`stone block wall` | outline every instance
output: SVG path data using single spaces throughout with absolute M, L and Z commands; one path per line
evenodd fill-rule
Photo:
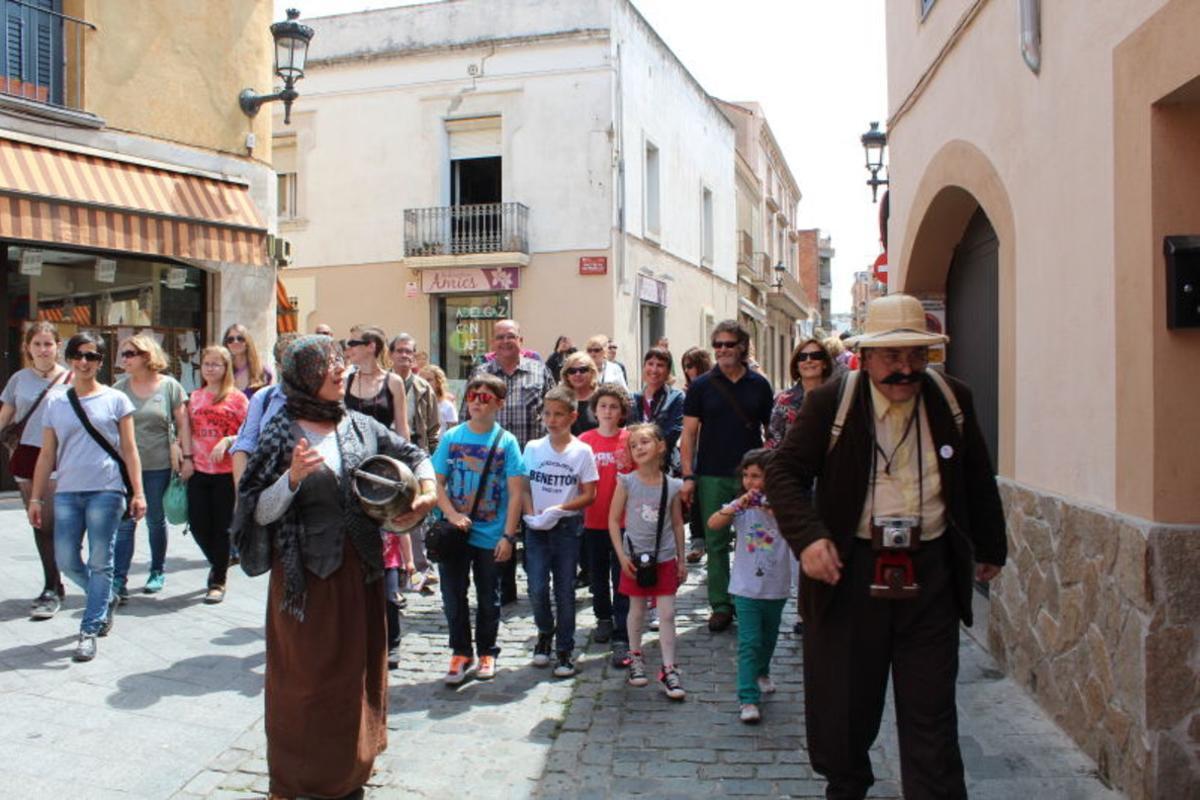
M 1010 562 L 991 588 L 989 646 L 996 660 L 1052 714 L 1059 725 L 1095 759 L 1103 778 L 1135 799 L 1200 796 L 1200 527 L 1157 525 L 1000 480 L 1007 515 Z

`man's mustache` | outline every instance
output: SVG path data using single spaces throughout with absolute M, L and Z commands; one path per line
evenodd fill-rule
M 891 373 L 880 382 L 886 385 L 906 385 L 919 383 L 923 378 L 923 371 L 915 371 L 908 374 L 897 372 Z

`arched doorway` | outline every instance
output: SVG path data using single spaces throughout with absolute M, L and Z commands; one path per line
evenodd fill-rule
M 994 470 L 998 451 L 999 402 L 999 243 L 995 230 L 983 209 L 977 208 L 953 252 L 945 283 L 947 334 L 951 337 L 947 349 L 946 371 L 966 382 L 972 388 L 976 415 L 985 439 Z

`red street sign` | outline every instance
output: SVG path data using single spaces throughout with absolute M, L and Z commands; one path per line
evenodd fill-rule
M 885 252 L 878 256 L 873 265 L 873 273 L 876 280 L 886 285 L 888 281 L 888 270 L 887 253 Z
M 580 275 L 605 275 L 607 272 L 607 257 L 580 257 L 578 270 Z

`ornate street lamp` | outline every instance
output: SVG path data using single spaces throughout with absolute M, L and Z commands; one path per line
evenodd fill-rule
M 887 137 L 885 132 L 879 130 L 879 122 L 870 122 L 870 129 L 862 135 L 861 140 L 866 155 L 866 167 L 872 177 L 865 183 L 872 188 L 872 196 L 873 202 L 877 202 L 877 193 L 878 187 L 888 185 L 888 178 L 879 178 L 879 173 L 883 168 L 884 151 L 887 143 Z
M 287 21 L 274 23 L 269 27 L 275 42 L 275 74 L 284 81 L 284 88 L 272 94 L 260 95 L 250 88 L 244 89 L 239 96 L 239 104 L 248 117 L 254 117 L 262 104 L 278 100 L 283 100 L 285 111 L 285 124 L 290 124 L 290 112 L 292 104 L 299 95 L 293 85 L 303 77 L 308 47 L 314 33 L 313 29 L 296 21 L 300 12 L 295 9 L 287 9 Z
M 781 291 L 783 286 L 783 275 L 787 272 L 787 268 L 781 259 L 773 268 L 775 276 L 774 288 Z

